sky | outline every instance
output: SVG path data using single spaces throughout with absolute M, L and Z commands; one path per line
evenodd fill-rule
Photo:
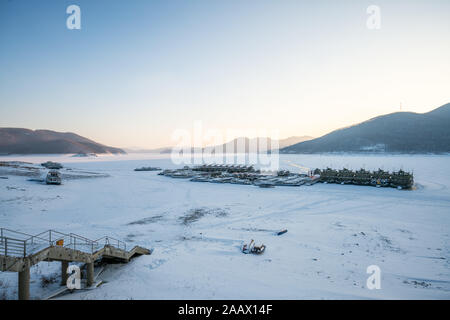
M 193 130 L 195 123 L 201 123 L 204 130 L 216 130 L 226 136 L 225 132 L 239 132 L 251 137 L 264 133 L 281 138 L 306 135 L 318 137 L 331 131 L 383 114 L 400 111 L 427 112 L 450 101 L 450 0 L 313 1 L 285 0 L 137 0 L 130 1 L 74 0 L 0 0 L 0 127 L 16 127 L 74 132 L 104 144 L 120 147 L 154 148 L 175 145 L 174 134 L 177 130 Z M 66 7 L 77 4 L 81 11 L 81 29 L 68 29 Z M 366 10 L 373 4 L 380 9 L 379 29 L 369 29 L 366 22 L 371 16 Z

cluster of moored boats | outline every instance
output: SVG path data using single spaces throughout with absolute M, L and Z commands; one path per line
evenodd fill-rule
M 292 173 L 286 170 L 271 172 L 263 172 L 256 170 L 253 166 L 233 165 L 202 165 L 191 168 L 187 166 L 181 169 L 169 170 L 162 171 L 158 174 L 174 178 L 190 179 L 190 181 L 198 182 L 225 183 L 249 185 L 255 185 L 264 188 L 279 186 L 300 186 L 304 184 L 312 184 L 318 182 L 320 177 L 317 175 L 312 175 Z
M 195 182 L 225 183 L 249 185 L 255 185 L 264 188 L 268 188 L 278 186 L 293 186 L 310 185 L 317 182 L 330 183 L 362 185 L 381 187 L 392 187 L 400 189 L 411 189 L 414 183 L 413 174 L 402 170 L 395 172 L 388 172 L 380 169 L 377 171 L 367 171 L 363 169 L 354 171 L 348 169 L 336 170 L 328 168 L 322 170 L 318 168 L 307 174 L 297 173 L 293 173 L 287 170 L 282 170 L 271 172 L 264 172 L 256 169 L 252 166 L 238 165 L 218 165 L 214 164 L 210 165 L 204 165 L 193 167 L 186 166 L 180 169 L 164 170 L 158 174 L 174 178 L 188 179 Z
M 321 182 L 330 183 L 346 184 L 363 185 L 381 187 L 392 187 L 400 189 L 409 189 L 413 187 L 414 183 L 414 179 L 413 174 L 402 170 L 390 172 L 380 169 L 376 171 L 368 171 L 363 169 L 354 171 L 345 168 L 341 170 L 337 170 L 328 168 L 322 170 L 318 169 L 314 170 L 314 174 L 320 175 Z

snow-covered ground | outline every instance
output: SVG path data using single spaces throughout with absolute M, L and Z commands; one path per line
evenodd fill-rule
M 26 176 L 0 174 L 9 179 L 0 179 L 0 226 L 29 233 L 37 233 L 50 229 L 76 233 L 92 238 L 109 235 L 126 240 L 130 247 L 135 244 L 155 249 L 152 255 L 139 257 L 126 264 L 109 265 L 100 277 L 106 282 L 96 290 L 80 291 L 60 297 L 66 299 L 354 299 L 450 299 L 450 156 L 400 155 L 280 155 L 280 167 L 293 171 L 298 170 L 293 164 L 312 168 L 335 167 L 397 170 L 401 168 L 414 172 L 417 189 L 412 191 L 347 185 L 316 184 L 312 186 L 263 188 L 241 185 L 204 183 L 158 176 L 156 172 L 134 172 L 134 168 L 143 166 L 174 167 L 167 155 L 126 155 L 83 158 L 64 156 L 1 156 L 0 161 L 27 161 L 32 162 L 59 161 L 69 168 L 110 175 L 102 178 L 65 180 L 62 186 L 50 186 L 27 180 Z M 59 263 L 42 262 L 32 268 L 31 297 L 37 299 L 56 288 L 60 270 Z M 16 299 L 17 273 L 0 273 L 0 298 Z M 381 289 L 370 290 L 366 287 L 367 269 L 372 264 L 381 268 Z M 268 247 L 261 256 L 241 254 L 240 246 L 251 239 Z M 284 228 L 289 229 L 286 234 L 277 237 L 274 232 Z M 43 286 L 43 276 L 51 283 Z M 200 216 L 198 220 L 192 219 L 195 212 Z

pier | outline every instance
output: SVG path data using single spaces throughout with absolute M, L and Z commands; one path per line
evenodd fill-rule
M 0 271 L 5 272 L 18 272 L 18 296 L 19 300 L 28 300 L 30 296 L 29 294 L 30 280 L 30 267 L 42 261 L 61 261 L 61 283 L 65 284 L 67 280 L 67 269 L 70 262 L 80 262 L 86 264 L 86 286 L 89 287 L 93 285 L 94 281 L 94 262 L 99 259 L 106 261 L 117 261 L 127 263 L 132 258 L 136 256 L 152 254 L 150 250 L 139 246 L 134 246 L 131 250 L 127 250 L 126 243 L 120 240 L 107 236 L 94 240 L 72 233 L 67 234 L 53 230 L 48 230 L 37 235 L 33 235 L 4 228 L 0 228 Z

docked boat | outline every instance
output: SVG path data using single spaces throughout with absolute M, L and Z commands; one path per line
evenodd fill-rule
M 260 187 L 261 188 L 274 188 L 275 186 L 275 184 L 271 183 L 257 183 L 259 184 L 254 184 Z
M 209 178 L 200 176 L 196 176 L 192 178 L 191 177 L 190 181 L 197 182 L 209 182 Z
M 60 172 L 56 170 L 50 170 L 47 175 L 46 180 L 46 184 L 60 185 L 62 181 Z
M 161 168 L 157 167 L 140 167 L 142 168 L 137 168 L 133 170 L 135 171 L 158 171 L 162 170 Z
M 48 169 L 61 169 L 64 167 L 59 163 L 50 161 L 46 161 L 48 162 L 41 163 L 41 167 L 42 166 Z
M 194 174 L 191 172 L 187 172 L 188 171 L 184 172 L 175 172 L 170 175 L 173 178 L 177 178 L 186 179 L 194 177 Z

